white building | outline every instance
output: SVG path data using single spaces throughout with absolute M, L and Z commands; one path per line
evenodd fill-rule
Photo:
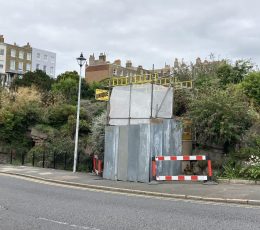
M 6 45 L 2 43 L 0 43 L 0 75 L 5 74 L 6 66 Z
M 35 48 L 32 48 L 32 71 L 34 71 L 38 69 L 43 71 L 47 73 L 46 74 L 53 78 L 55 77 L 56 65 L 56 54 L 52 52 Z
M 0 41 L 0 82 L 3 87 L 3 83 L 6 79 L 5 80 L 6 76 L 5 74 L 6 66 L 6 45 L 4 43 Z

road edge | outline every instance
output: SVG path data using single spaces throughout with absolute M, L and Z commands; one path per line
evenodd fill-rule
M 33 176 L 20 173 L 8 172 L 0 172 L 2 174 L 18 176 L 26 178 L 35 179 L 41 181 L 54 183 L 62 185 L 67 185 L 75 187 L 87 188 L 92 189 L 103 191 L 108 191 L 122 193 L 126 194 L 143 195 L 151 197 L 173 198 L 176 199 L 183 199 L 199 201 L 212 202 L 224 203 L 228 203 L 249 205 L 260 206 L 260 200 L 255 200 L 237 199 L 221 198 L 205 197 L 189 195 L 174 194 L 166 193 L 151 192 L 149 191 L 137 190 L 121 188 L 112 187 L 96 185 L 78 183 L 74 182 L 70 182 L 61 180 L 48 179 L 41 177 Z

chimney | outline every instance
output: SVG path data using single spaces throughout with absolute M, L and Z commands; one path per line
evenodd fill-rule
M 4 43 L 4 36 L 2 35 L 0 35 L 0 43 Z
M 90 55 L 89 60 L 89 65 L 94 65 L 95 61 L 95 57 L 93 52 L 93 55 Z
M 114 61 L 114 65 L 115 64 L 119 66 L 121 66 L 121 61 L 122 60 L 118 59 Z
M 99 57 L 99 61 L 107 62 L 106 61 L 106 57 L 105 53 L 103 54 L 104 53 L 100 53 Z
M 132 68 L 132 64 L 131 60 L 127 60 L 126 63 L 126 68 Z

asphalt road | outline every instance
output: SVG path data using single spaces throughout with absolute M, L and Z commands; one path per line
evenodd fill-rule
M 260 230 L 260 207 L 243 206 L 213 203 L 205 203 L 190 201 L 158 199 L 153 198 L 130 196 L 93 191 L 83 189 L 57 186 L 49 184 L 44 184 L 12 177 L 8 176 L 0 175 L 0 230 L 15 230 L 46 229 L 50 230 L 55 229 L 86 229 L 90 230 L 143 229 L 155 230 L 168 229 L 219 229 L 255 229 Z

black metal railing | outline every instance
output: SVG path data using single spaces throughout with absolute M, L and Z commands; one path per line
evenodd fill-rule
M 48 153 L 36 154 L 34 153 L 30 155 L 28 154 L 18 154 L 10 152 L 10 164 L 17 165 L 21 165 L 37 167 L 48 168 L 67 170 L 72 170 L 73 168 L 73 161 L 74 157 L 73 154 L 64 153 L 62 154 Z M 83 171 L 88 172 L 92 171 L 92 159 L 90 156 L 83 154 L 78 153 L 77 166 L 77 171 Z

